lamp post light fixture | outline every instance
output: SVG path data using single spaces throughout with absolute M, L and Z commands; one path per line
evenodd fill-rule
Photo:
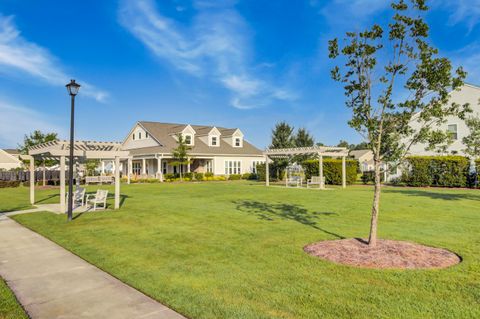
M 68 221 L 72 221 L 73 201 L 73 172 L 74 150 L 74 111 L 75 97 L 78 93 L 80 85 L 72 79 L 66 86 L 68 92 L 71 97 L 71 109 L 70 132 L 70 140 L 69 167 L 69 185 L 68 208 L 67 215 Z

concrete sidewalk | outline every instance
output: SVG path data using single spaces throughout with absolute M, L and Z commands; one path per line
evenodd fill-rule
M 6 216 L 0 214 L 0 275 L 6 281 L 32 319 L 41 318 L 49 319 L 58 318 L 113 318 L 117 319 L 126 318 L 167 318 L 178 319 L 184 317 L 83 260 L 42 236 L 20 225 Z

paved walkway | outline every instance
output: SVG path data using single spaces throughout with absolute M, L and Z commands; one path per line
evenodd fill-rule
M 47 239 L 34 232 L 27 229 L 4 215 L 0 214 L 0 276 L 4 278 L 32 319 L 77 318 L 113 318 L 117 319 L 128 318 L 150 319 L 157 318 L 179 319 L 184 317 L 83 260 Z

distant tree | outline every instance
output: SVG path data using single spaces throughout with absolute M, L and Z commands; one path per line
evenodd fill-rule
M 480 157 L 480 117 L 470 117 L 465 120 L 465 122 L 470 131 L 469 134 L 462 139 L 463 142 L 466 147 L 465 152 L 467 154 L 473 158 L 476 159 Z
M 295 139 L 293 135 L 294 128 L 284 121 L 277 123 L 272 131 L 272 138 L 270 148 L 290 148 L 295 146 Z M 281 179 L 283 175 L 283 172 L 289 164 L 289 159 L 274 159 L 272 164 L 272 168 L 276 174 L 277 178 Z
M 340 140 L 338 144 L 337 143 L 337 147 L 342 147 L 349 148 L 350 146 L 350 144 L 346 141 L 344 140 Z
M 349 125 L 362 135 L 374 155 L 375 184 L 370 226 L 369 245 L 373 248 L 377 242 L 377 227 L 380 204 L 381 184 L 381 162 L 401 161 L 413 144 L 424 143 L 430 148 L 434 148 L 448 139 L 448 134 L 440 129 L 440 124 L 444 123 L 449 115 L 463 117 L 468 110 L 468 105 L 461 106 L 455 103 L 449 103 L 449 91 L 460 88 L 466 75 L 462 68 L 453 70 L 451 62 L 446 58 L 438 57 L 438 50 L 431 46 L 428 37 L 429 27 L 422 17 L 428 9 L 423 0 L 399 0 L 392 2 L 393 15 L 385 31 L 378 23 L 360 32 L 346 32 L 345 44 L 341 47 L 337 39 L 329 41 L 329 58 L 336 58 L 342 57 L 343 67 L 335 66 L 331 74 L 333 79 L 342 83 L 347 98 L 346 105 L 353 110 Z
M 172 150 L 172 156 L 174 160 L 172 163 L 173 166 L 179 167 L 180 180 L 182 181 L 183 179 L 183 166 L 188 164 L 189 162 L 188 153 L 191 149 L 191 148 L 188 144 L 187 146 L 185 139 L 182 134 L 177 134 L 177 146 L 176 148 Z
M 28 154 L 28 149 L 31 147 L 52 141 L 57 140 L 57 133 L 44 133 L 39 130 L 36 130 L 28 135 L 24 135 L 24 140 L 23 144 L 18 144 L 17 148 L 20 153 L 26 155 Z M 46 166 L 51 166 L 56 164 L 56 160 L 47 160 L 44 159 L 40 160 L 36 160 L 35 163 L 36 166 L 42 166 L 43 176 L 43 186 L 47 185 L 46 184 Z
M 303 128 L 299 128 L 296 133 L 294 137 L 294 143 L 295 147 L 311 147 L 315 144 L 313 136 L 309 133 L 307 129 Z M 296 155 L 293 160 L 298 163 L 301 163 L 308 159 L 312 158 L 311 157 L 310 155 Z
M 90 159 L 85 162 L 85 166 L 87 173 L 87 175 L 94 175 L 97 168 L 100 162 L 100 160 L 96 159 Z
M 353 144 L 350 146 L 350 150 L 359 150 L 370 149 L 370 147 L 367 142 L 362 142 L 358 144 Z

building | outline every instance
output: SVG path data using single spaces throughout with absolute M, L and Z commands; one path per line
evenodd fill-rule
M 462 141 L 465 136 L 469 135 L 470 131 L 463 120 L 457 117 L 447 117 L 447 121 L 438 127 L 449 132 L 453 138 L 453 142 L 447 149 L 447 154 L 452 154 L 465 155 L 465 146 Z M 459 91 L 452 91 L 450 94 L 450 102 L 454 102 L 462 105 L 468 102 L 473 112 L 467 116 L 480 116 L 480 107 L 479 103 L 480 99 L 480 87 L 466 83 Z M 425 151 L 426 145 L 419 143 L 412 146 L 409 151 L 409 155 L 439 155 L 436 151 Z M 411 126 L 419 128 L 419 126 L 414 120 Z
M 353 150 L 348 154 L 359 162 L 360 171 L 363 172 L 368 171 L 372 171 L 374 170 L 374 166 L 373 153 L 371 150 Z
M 126 137 L 122 144 L 122 149 L 129 152 L 131 165 L 122 165 L 123 174 L 128 174 L 128 170 L 134 175 L 143 177 L 163 179 L 163 174 L 178 173 L 180 168 L 174 162 L 172 152 L 178 145 L 178 134 L 182 135 L 186 143 L 191 149 L 188 153 L 190 160 L 188 164 L 182 165 L 183 172 L 213 173 L 215 175 L 226 175 L 250 173 L 255 173 L 257 164 L 265 161 L 261 150 L 249 143 L 240 129 L 198 125 L 165 123 L 141 121 L 136 123 Z
M 3 149 L 5 150 L 0 149 L 0 170 L 8 170 L 22 167 L 22 162 L 19 157 L 20 153 L 16 150 L 12 149 Z

